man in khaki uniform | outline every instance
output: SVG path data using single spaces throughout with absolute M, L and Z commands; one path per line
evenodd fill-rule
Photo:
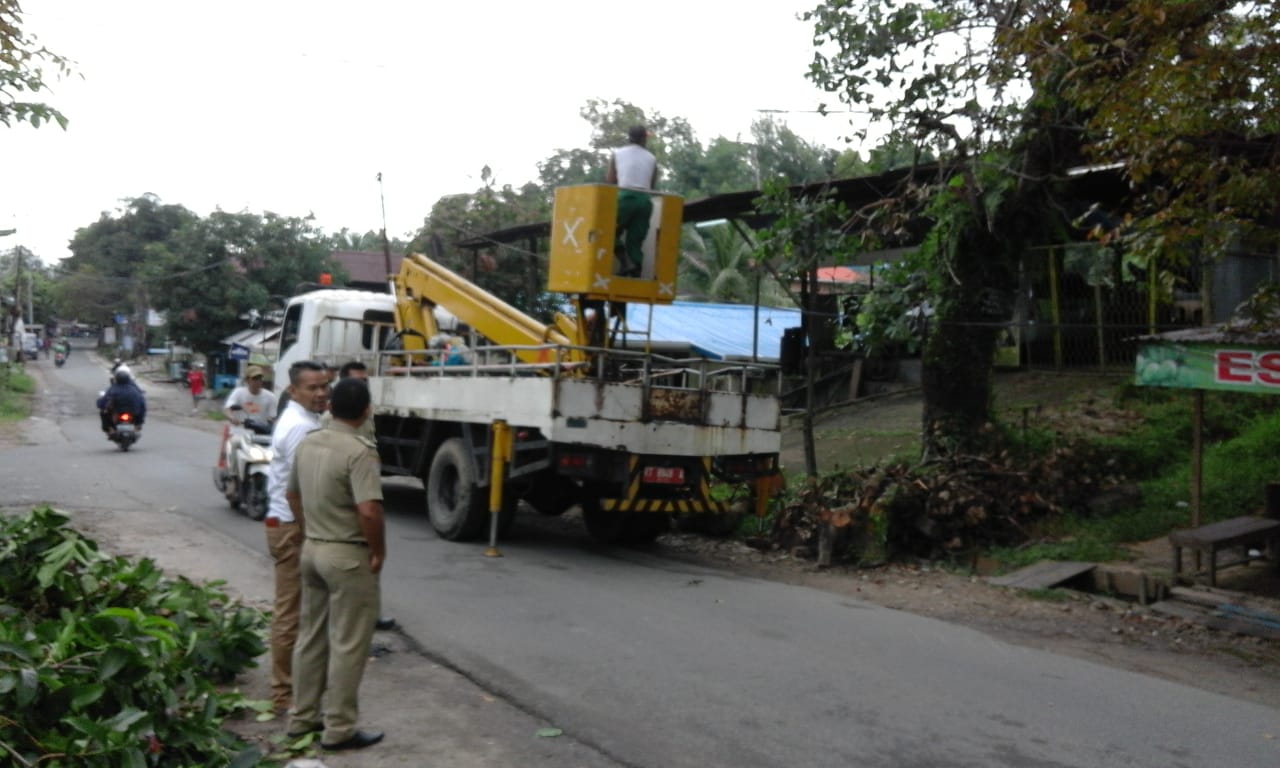
M 301 626 L 294 652 L 293 706 L 288 735 L 297 736 L 322 730 L 321 747 L 334 750 L 363 748 L 382 741 L 383 733 L 358 730 L 358 692 L 379 610 L 380 595 L 378 576 L 386 556 L 379 463 L 373 445 L 358 436 L 358 429 L 370 413 L 370 395 L 364 382 L 353 378 L 338 381 L 330 397 L 332 426 L 309 434 L 298 447 L 286 494 L 295 516 L 306 524 L 301 559 L 302 597 Z
M 368 374 L 366 364 L 357 360 L 352 360 L 341 366 L 338 373 L 339 379 L 355 378 L 367 383 Z M 358 429 L 359 436 L 369 441 L 377 449 L 377 441 L 374 417 L 371 413 L 362 423 Z M 396 625 L 394 618 L 386 616 L 380 616 L 375 623 L 375 630 L 392 630 Z M 333 421 L 332 412 L 326 411 L 321 417 L 320 421 L 322 428 L 328 428 Z

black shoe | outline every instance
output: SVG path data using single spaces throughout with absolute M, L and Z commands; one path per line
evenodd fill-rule
M 331 751 L 338 751 L 364 748 L 378 743 L 383 740 L 384 735 L 382 732 L 357 730 L 347 740 L 334 744 L 321 743 L 321 748 Z
M 390 617 L 379 617 L 375 623 L 375 629 L 382 631 L 390 630 L 396 628 L 396 622 L 394 618 Z

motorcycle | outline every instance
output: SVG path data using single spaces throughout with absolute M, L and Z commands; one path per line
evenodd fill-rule
M 66 361 L 66 357 L 65 353 L 61 351 L 57 351 L 54 355 L 54 360 L 56 367 L 62 367 Z
M 213 476 L 215 487 L 224 494 L 233 509 L 238 509 L 251 519 L 257 521 L 262 520 L 266 515 L 269 503 L 267 484 L 267 475 L 273 453 L 271 449 L 271 424 L 249 416 L 237 424 L 228 425 L 224 460 L 214 467 Z
M 135 422 L 133 414 L 126 412 L 118 412 L 113 414 L 113 428 L 108 434 L 108 439 L 116 443 L 122 452 L 127 452 L 130 448 L 140 437 L 140 432 Z

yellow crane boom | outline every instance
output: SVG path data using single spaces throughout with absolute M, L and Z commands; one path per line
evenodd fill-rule
M 411 332 L 402 336 L 405 349 L 424 349 L 429 339 L 439 332 L 433 312 L 434 306 L 441 306 L 495 345 L 517 347 L 534 347 L 551 344 L 573 348 L 585 345 L 578 324 L 559 312 L 553 325 L 542 323 L 449 269 L 421 254 L 408 254 L 403 259 L 399 273 L 394 279 L 396 298 L 396 322 L 399 330 Z M 550 359 L 545 350 L 517 349 L 515 355 L 525 362 L 546 362 Z M 581 356 L 581 352 L 571 352 L 571 360 Z

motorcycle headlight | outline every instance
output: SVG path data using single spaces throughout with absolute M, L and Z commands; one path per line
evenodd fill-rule
M 248 455 L 251 462 L 257 463 L 261 462 L 264 463 L 270 461 L 270 455 L 260 447 L 254 446 L 249 449 Z

